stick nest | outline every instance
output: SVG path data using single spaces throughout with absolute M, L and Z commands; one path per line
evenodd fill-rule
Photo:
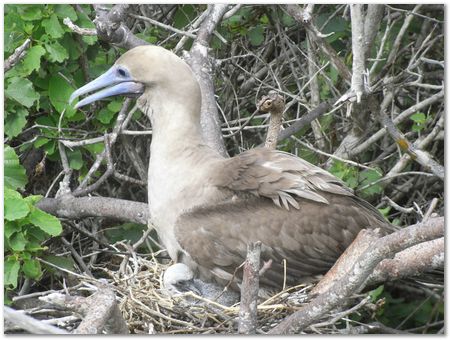
M 144 334 L 231 334 L 236 333 L 239 314 L 239 304 L 229 307 L 198 296 L 191 292 L 170 297 L 162 285 L 162 277 L 164 272 L 170 264 L 161 264 L 156 259 L 157 254 L 149 257 L 134 256 L 128 260 L 124 259 L 120 270 L 114 270 L 104 269 L 112 280 L 110 282 L 115 289 L 119 305 L 131 333 Z M 313 285 L 301 285 L 289 288 L 277 293 L 265 300 L 261 300 L 258 306 L 258 324 L 260 332 L 266 332 L 280 322 L 283 318 L 297 310 L 308 300 L 308 292 L 312 289 Z

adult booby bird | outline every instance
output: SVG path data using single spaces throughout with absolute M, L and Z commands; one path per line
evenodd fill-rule
M 296 283 L 315 275 L 325 273 L 363 228 L 379 228 L 389 230 L 390 226 L 375 208 L 357 196 L 338 179 L 326 171 L 289 153 L 261 148 L 249 150 L 231 158 L 225 158 L 205 144 L 202 138 L 200 123 L 201 92 L 199 86 L 189 66 L 172 52 L 158 46 L 139 46 L 123 54 L 106 73 L 73 93 L 69 101 L 91 92 L 95 92 L 77 103 L 76 108 L 113 95 L 138 96 L 137 103 L 140 109 L 149 116 L 153 129 L 148 178 L 148 199 L 152 221 L 162 242 L 173 260 L 187 265 L 203 280 L 225 284 L 232 278 L 236 268 L 245 260 L 247 242 L 262 241 L 261 262 L 272 259 L 272 265 L 259 280 L 262 286 L 281 287 L 285 279 L 290 283 Z M 242 274 L 237 270 L 237 281 Z

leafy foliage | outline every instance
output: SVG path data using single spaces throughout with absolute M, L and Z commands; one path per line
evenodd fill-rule
M 8 146 L 4 149 L 5 167 L 5 173 L 11 174 L 5 177 L 4 200 L 4 222 L 5 260 L 4 274 L 5 278 L 4 284 L 7 289 L 16 288 L 18 280 L 21 274 L 31 279 L 38 279 L 42 276 L 41 264 L 34 257 L 46 249 L 40 244 L 49 237 L 59 235 L 62 231 L 62 227 L 60 221 L 55 217 L 35 207 L 35 203 L 40 199 L 40 196 L 30 196 L 23 198 L 21 194 L 14 189 L 22 187 L 26 184 L 25 171 L 19 163 L 17 157 L 13 149 Z
M 341 161 L 334 160 L 332 166 L 329 170 L 331 173 L 345 182 L 347 186 L 353 189 L 358 192 L 358 194 L 366 198 L 369 198 L 374 195 L 382 192 L 383 188 L 378 181 L 382 178 L 382 174 L 380 169 L 365 169 L 361 171 L 356 167 L 348 164 Z

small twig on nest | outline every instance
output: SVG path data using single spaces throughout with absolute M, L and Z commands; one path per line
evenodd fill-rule
M 62 329 L 46 324 L 27 315 L 22 312 L 18 311 L 6 306 L 4 306 L 3 312 L 5 321 L 8 321 L 33 334 L 68 334 L 68 332 Z
M 83 320 L 73 334 L 102 334 L 104 330 L 109 334 L 129 334 L 127 325 L 117 304 L 116 297 L 112 289 L 105 285 L 99 285 L 97 292 L 86 298 L 79 296 L 73 296 L 53 293 L 39 299 L 74 311 L 83 315 Z
M 243 277 L 241 291 L 241 299 L 239 315 L 239 321 L 238 332 L 241 334 L 255 334 L 257 325 L 257 305 L 259 286 L 259 278 L 261 243 L 259 240 L 257 242 L 247 244 L 247 256 L 243 270 Z

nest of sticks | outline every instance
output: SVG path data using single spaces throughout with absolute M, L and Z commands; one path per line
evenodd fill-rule
M 203 298 L 191 292 L 170 296 L 162 285 L 162 278 L 165 271 L 172 263 L 162 264 L 157 259 L 159 252 L 146 256 L 137 255 L 123 260 L 120 270 L 103 269 L 109 276 L 108 283 L 114 287 L 119 306 L 131 334 L 236 334 L 239 316 L 239 304 L 231 306 L 225 306 L 214 301 Z M 312 284 L 304 284 L 287 288 L 279 292 L 275 292 L 272 296 L 264 300 L 260 300 L 258 306 L 258 331 L 265 333 L 278 324 L 282 319 L 298 310 L 309 301 L 309 293 L 315 285 Z M 326 325 L 322 325 L 328 329 L 312 329 L 313 333 L 340 333 L 336 328 L 334 332 Z M 362 300 L 364 296 L 358 296 L 358 300 Z
M 203 298 L 191 292 L 181 294 L 174 296 L 169 296 L 162 284 L 163 273 L 172 263 L 162 264 L 156 259 L 157 253 L 153 256 L 145 257 L 137 255 L 129 258 L 125 266 L 123 261 L 119 271 L 115 270 L 104 269 L 110 278 L 109 282 L 114 288 L 120 309 L 131 333 L 138 334 L 232 334 L 237 332 L 237 326 L 239 315 L 239 304 L 232 306 L 225 306 L 214 301 Z M 270 330 L 284 318 L 302 307 L 308 300 L 308 294 L 314 285 L 309 284 L 287 288 L 260 302 L 258 306 L 258 321 L 259 329 L 263 332 Z

